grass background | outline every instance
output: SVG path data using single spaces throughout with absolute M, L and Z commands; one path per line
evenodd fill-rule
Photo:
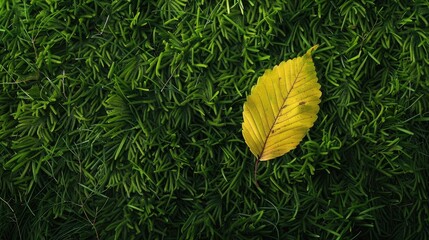
M 429 239 L 429 21 L 429 1 L 399 1 L 351 0 L 329 1 L 195 0 L 125 1 L 1 0 L 0 8 L 0 239 L 365 239 Z M 259 189 L 254 185 L 253 171 L 255 159 L 243 141 L 241 132 L 242 106 L 250 90 L 264 70 L 284 60 L 301 55 L 314 44 L 321 44 L 314 57 L 323 96 L 318 120 L 298 148 L 285 156 L 260 165 L 258 175 Z

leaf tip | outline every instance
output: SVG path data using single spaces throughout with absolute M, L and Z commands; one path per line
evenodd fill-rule
M 312 56 L 310 55 L 320 46 L 317 44 L 312 47 L 307 51 L 307 55 L 308 55 Z

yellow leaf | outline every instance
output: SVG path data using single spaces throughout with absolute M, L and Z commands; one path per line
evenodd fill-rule
M 244 121 L 242 125 L 244 138 L 251 151 L 258 159 L 258 161 L 266 161 L 283 155 L 295 148 L 303 138 L 308 130 L 312 127 L 317 118 L 321 94 L 320 88 L 311 54 L 319 46 L 317 45 L 309 49 L 304 56 L 285 61 L 276 66 L 271 70 L 266 70 L 264 74 L 259 78 L 257 83 L 253 88 L 244 105 L 243 116 Z

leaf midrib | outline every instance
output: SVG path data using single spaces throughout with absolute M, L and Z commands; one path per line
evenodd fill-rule
M 261 158 L 261 157 L 265 151 L 266 144 L 272 133 L 273 128 L 276 124 L 278 119 L 279 119 L 279 116 L 283 109 L 283 107 L 291 92 L 292 91 L 297 80 L 299 75 L 300 75 L 305 64 L 305 61 L 300 67 L 300 68 L 297 75 L 296 76 L 291 87 L 286 96 L 283 100 L 283 102 L 276 116 L 272 125 L 271 126 L 267 136 L 266 137 L 263 145 L 261 154 L 260 155 L 257 160 L 257 161 L 261 161 Z M 264 160 L 262 160 L 262 161 L 266 161 Z M 289 61 L 291 61 L 290 59 Z

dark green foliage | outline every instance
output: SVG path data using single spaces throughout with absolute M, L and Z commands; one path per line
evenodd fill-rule
M 429 1 L 324 1 L 201 0 L 123 1 L 2 0 L 0 7 L 0 239 L 429 239 Z M 254 158 L 243 141 L 241 133 L 242 106 L 248 93 L 264 70 L 282 61 L 302 54 L 314 44 L 321 44 L 314 56 L 323 94 L 318 121 L 298 148 L 286 156 L 261 164 L 258 174 L 259 189 L 255 186 L 253 176 Z

